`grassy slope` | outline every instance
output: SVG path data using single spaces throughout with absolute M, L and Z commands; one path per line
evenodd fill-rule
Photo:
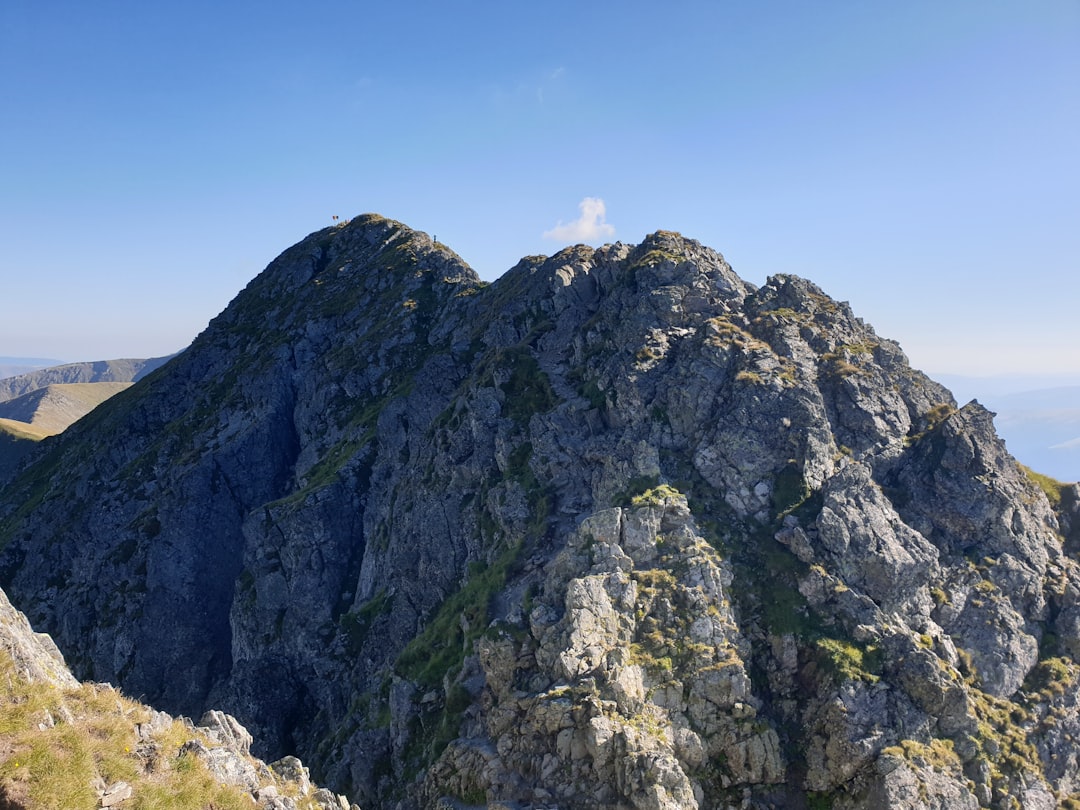
M 0 418 L 0 437 L 5 437 L 12 441 L 19 441 L 36 442 L 52 434 L 27 423 L 16 420 L 4 418 Z
M 136 725 L 151 722 L 151 710 L 103 684 L 83 684 L 70 689 L 29 681 L 21 675 L 8 653 L 0 648 L 0 807 L 30 810 L 97 810 L 102 787 L 125 781 L 132 789 L 131 797 L 120 805 L 125 810 L 163 810 L 212 807 L 216 810 L 250 810 L 255 804 L 243 788 L 219 784 L 196 756 L 180 751 L 186 742 L 195 738 L 208 748 L 218 747 L 208 737 L 176 720 L 158 725 L 158 729 L 139 737 Z M 283 795 L 296 797 L 299 809 L 315 807 L 310 798 L 300 797 L 300 786 L 275 776 L 264 779 Z
M 0 403 L 0 424 L 12 431 L 22 430 L 25 438 L 41 438 L 59 433 L 103 402 L 132 384 L 124 382 L 105 382 L 101 383 L 80 383 L 51 385 L 9 401 Z
M 107 382 L 135 382 L 167 361 L 168 357 L 148 359 L 124 359 L 57 365 L 29 370 L 25 368 L 11 376 L 4 374 L 0 365 L 0 402 L 10 400 L 52 384 Z

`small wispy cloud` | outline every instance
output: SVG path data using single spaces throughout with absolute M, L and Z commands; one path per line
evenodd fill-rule
M 615 230 L 614 226 L 606 222 L 606 207 L 604 201 L 597 197 L 586 197 L 578 205 L 581 214 L 578 219 L 565 224 L 560 220 L 556 226 L 543 233 L 543 238 L 561 242 L 594 242 L 614 235 Z
M 552 100 L 558 100 L 567 71 L 563 66 L 541 73 L 533 73 L 519 79 L 513 86 L 500 84 L 493 87 L 490 93 L 490 101 L 499 108 L 523 106 L 533 104 L 543 106 L 550 96 Z

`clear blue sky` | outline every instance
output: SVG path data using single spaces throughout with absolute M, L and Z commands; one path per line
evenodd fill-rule
M 203 2 L 2 0 L 0 12 L 0 354 L 75 360 L 158 355 L 183 348 L 278 252 L 339 216 L 376 211 L 438 236 L 490 280 L 526 254 L 555 253 L 586 198 L 603 201 L 603 217 L 592 207 L 593 241 L 636 242 L 658 228 L 677 230 L 720 250 L 742 276 L 758 284 L 777 271 L 807 276 L 905 348 L 914 363 L 931 373 L 1080 372 L 1080 3 L 1075 0 L 891 0 L 652 2 Z

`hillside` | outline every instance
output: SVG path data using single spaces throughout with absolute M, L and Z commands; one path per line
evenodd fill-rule
M 109 398 L 129 387 L 131 382 L 99 382 L 98 383 L 52 384 L 6 401 L 0 401 L 0 418 L 13 430 L 21 429 L 29 435 L 41 438 L 59 433 Z
M 21 422 L 4 419 L 0 419 L 0 487 L 12 475 L 23 458 L 33 450 L 45 434 Z
M 225 709 L 251 729 L 261 757 L 298 753 L 329 786 L 367 807 L 771 808 L 1037 808 L 1076 805 L 1080 795 L 1080 568 L 1077 564 L 1080 489 L 1027 475 L 1004 449 L 988 412 L 911 369 L 901 349 L 805 279 L 777 275 L 758 288 L 741 280 L 716 251 L 664 230 L 635 245 L 575 246 L 550 257 L 529 257 L 488 286 L 450 250 L 402 224 L 369 214 L 313 234 L 284 252 L 181 354 L 151 378 L 103 405 L 57 438 L 0 495 L 0 582 L 37 627 L 51 633 L 80 678 L 112 682 L 175 714 Z
M 4 485 L 25 458 L 35 450 L 36 444 L 45 438 L 61 432 L 102 403 L 133 383 L 90 383 L 49 385 L 7 401 L 0 401 L 0 486 Z
M 0 487 L 41 439 L 59 433 L 98 405 L 163 364 L 169 358 L 156 358 L 148 360 L 127 359 L 70 364 L 33 370 L 0 380 Z
M 169 357 L 145 359 L 123 359 L 54 365 L 23 372 L 16 375 L 4 375 L 0 382 L 0 402 L 13 399 L 51 385 L 60 384 L 95 383 L 128 383 L 137 381 L 165 363 Z

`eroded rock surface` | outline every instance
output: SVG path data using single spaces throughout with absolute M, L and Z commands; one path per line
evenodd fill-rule
M 37 625 L 53 634 L 80 676 L 112 681 L 194 717 L 216 706 L 240 718 L 265 759 L 298 754 L 326 784 L 366 806 L 407 807 L 1044 807 L 1080 791 L 1076 737 L 1080 602 L 1075 492 L 1065 489 L 1056 508 L 1007 453 L 982 405 L 956 403 L 948 391 L 909 366 L 901 350 L 807 280 L 777 275 L 758 288 L 741 280 L 715 251 L 667 231 L 636 245 L 580 246 L 526 260 L 487 286 L 452 252 L 398 223 L 368 215 L 312 235 L 278 257 L 182 355 L 68 432 L 0 498 L 0 578 Z

